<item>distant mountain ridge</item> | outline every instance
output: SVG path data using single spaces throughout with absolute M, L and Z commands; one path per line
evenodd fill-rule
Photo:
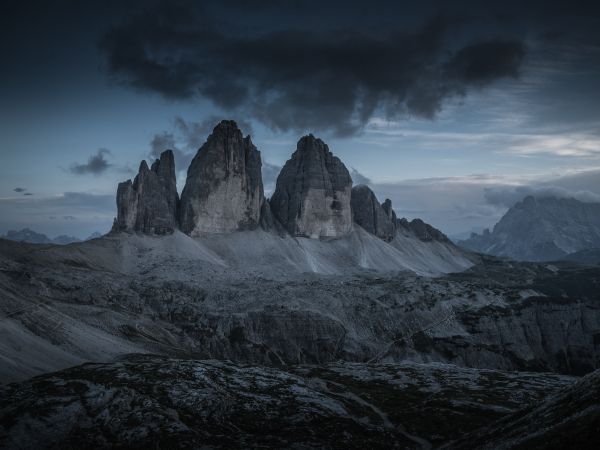
M 74 236 L 60 235 L 52 239 L 45 234 L 36 232 L 27 227 L 20 230 L 9 230 L 6 235 L 0 235 L 0 238 L 3 238 L 14 241 L 38 244 L 50 244 L 65 245 L 78 242 L 82 242 L 82 240 Z M 101 237 L 101 233 L 96 231 L 83 240 L 85 241 L 96 238 Z
M 459 242 L 460 246 L 475 251 L 492 255 L 509 257 L 517 260 L 532 261 L 542 261 L 562 259 L 566 255 L 584 250 L 600 248 L 600 203 L 587 203 L 571 198 L 537 197 L 529 196 L 512 206 L 491 231 L 486 230 L 481 234 L 473 233 L 469 239 Z

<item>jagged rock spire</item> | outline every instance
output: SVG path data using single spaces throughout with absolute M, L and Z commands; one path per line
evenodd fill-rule
M 165 150 L 149 169 L 145 160 L 141 162 L 138 173 L 133 182 L 129 180 L 119 183 L 117 193 L 117 217 L 113 225 L 113 231 L 133 231 L 151 234 L 165 234 L 173 232 L 176 228 L 177 207 L 179 202 L 176 186 L 176 181 L 174 157 L 172 150 Z
M 212 133 L 197 153 L 188 169 L 186 183 L 181 195 L 180 226 L 182 231 L 193 236 L 209 233 L 221 233 L 256 228 L 260 222 L 260 215 L 264 200 L 264 196 L 261 171 L 262 166 L 260 153 L 252 143 L 250 137 L 244 137 L 234 121 L 222 121 L 214 129 Z

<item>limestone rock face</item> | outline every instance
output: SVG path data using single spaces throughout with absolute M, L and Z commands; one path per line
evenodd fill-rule
M 171 233 L 177 228 L 177 209 L 179 200 L 176 187 L 176 181 L 174 157 L 172 150 L 166 150 L 149 168 L 145 160 L 140 165 L 139 172 L 133 182 L 129 180 L 119 183 L 117 193 L 117 206 L 118 214 L 113 226 L 113 231 L 132 231 L 150 234 L 166 234 Z
M 246 229 L 253 229 L 259 226 L 264 196 L 261 172 L 261 154 L 252 143 L 249 136 L 244 137 L 234 121 L 222 121 L 215 128 L 204 144 L 198 151 L 188 170 L 186 183 L 181 195 L 180 226 L 182 231 L 194 237 L 206 233 L 223 233 Z
M 353 213 L 354 221 L 364 229 L 380 238 L 388 241 L 393 239 L 396 230 L 395 221 L 391 218 L 396 215 L 391 208 L 391 201 L 387 199 L 384 207 L 380 204 L 372 190 L 367 185 L 359 185 L 352 188 L 351 203 Z
M 287 161 L 278 177 L 275 191 L 270 201 L 271 211 L 291 235 L 315 238 L 326 237 L 338 237 L 348 234 L 352 228 L 351 198 L 352 180 L 348 171 L 344 164 L 330 152 L 327 144 L 311 135 L 301 138 L 291 159 Z

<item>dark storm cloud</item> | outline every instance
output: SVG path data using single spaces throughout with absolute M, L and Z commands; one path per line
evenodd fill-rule
M 471 88 L 484 86 L 499 78 L 518 76 L 526 47 L 519 40 L 491 39 L 484 41 L 451 42 L 448 33 L 449 22 L 440 16 L 424 22 L 418 27 L 371 29 L 358 29 L 333 25 L 328 29 L 315 30 L 292 27 L 253 32 L 221 20 L 212 20 L 207 12 L 184 2 L 175 6 L 161 3 L 157 8 L 135 16 L 110 30 L 101 41 L 109 73 L 118 80 L 138 89 L 155 92 L 172 99 L 207 98 L 222 109 L 240 111 L 276 130 L 331 130 L 341 136 L 359 131 L 377 110 L 391 117 L 418 116 L 432 119 L 447 99 L 467 93 Z
M 519 68 L 525 54 L 525 48 L 522 42 L 516 41 L 488 41 L 467 46 L 458 51 L 448 62 L 445 67 L 447 77 L 469 84 L 486 84 L 502 77 L 511 77 L 516 78 L 519 74 Z
M 83 175 L 88 174 L 99 175 L 107 171 L 112 165 L 105 159 L 105 155 L 109 155 L 110 151 L 104 148 L 99 148 L 95 154 L 89 157 L 87 163 L 75 163 L 70 166 L 69 171 L 74 174 Z

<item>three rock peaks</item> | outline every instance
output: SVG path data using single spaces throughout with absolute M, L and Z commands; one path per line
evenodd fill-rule
M 279 173 L 275 191 L 270 200 L 264 198 L 261 155 L 248 136 L 244 137 L 234 121 L 223 121 L 218 124 L 199 150 L 188 168 L 186 183 L 180 198 L 177 193 L 174 157 L 172 150 L 166 150 L 150 167 L 143 160 L 136 178 L 119 184 L 117 192 L 118 214 L 113 226 L 113 231 L 139 232 L 149 234 L 168 234 L 178 229 L 191 236 L 198 236 L 208 233 L 226 233 L 257 228 L 286 230 L 290 235 L 314 238 L 335 238 L 350 234 L 355 223 L 383 240 L 392 240 L 397 232 L 404 229 L 416 234 L 422 240 L 448 240 L 441 232 L 417 219 L 411 222 L 397 219 L 389 199 L 381 205 L 369 187 L 362 185 L 352 188 L 352 179 L 347 169 L 340 159 L 333 155 L 325 143 L 311 134 L 300 139 L 296 150 Z

